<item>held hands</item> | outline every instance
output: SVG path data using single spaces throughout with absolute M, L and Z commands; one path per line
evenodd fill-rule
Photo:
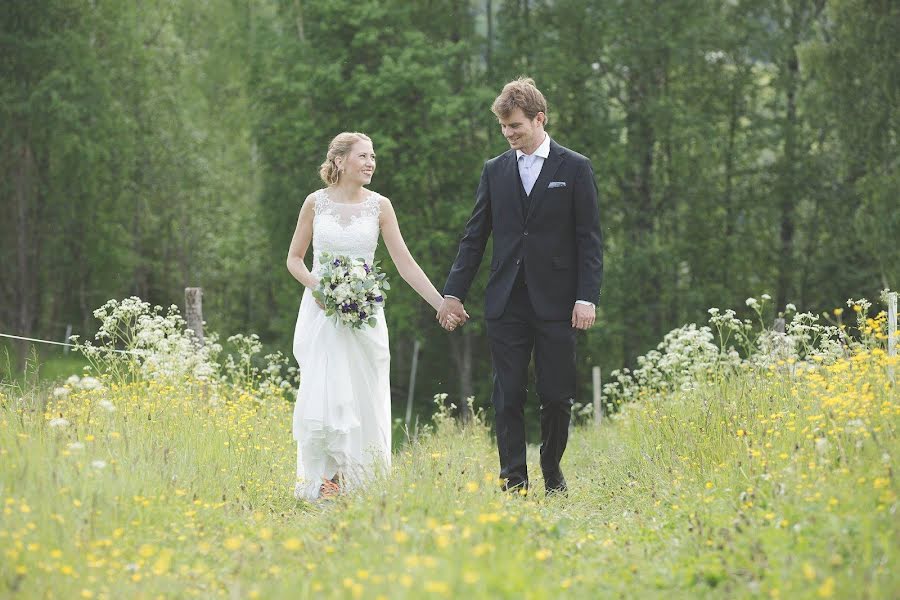
M 586 330 L 593 326 L 596 318 L 596 307 L 584 304 L 576 303 L 574 306 L 572 314 L 572 327 L 581 330 Z
M 463 325 L 469 318 L 469 314 L 465 310 L 462 303 L 457 299 L 449 297 L 445 297 L 436 315 L 436 317 L 442 327 L 448 331 L 452 331 L 459 326 Z

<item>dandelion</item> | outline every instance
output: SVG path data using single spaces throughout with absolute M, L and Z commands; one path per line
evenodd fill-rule
M 466 484 L 466 490 L 471 493 L 477 492 L 479 488 L 479 484 L 477 482 L 471 481 Z
M 546 549 L 539 549 L 535 554 L 535 558 L 540 561 L 544 561 L 548 559 L 552 554 L 550 550 Z
M 225 549 L 230 550 L 236 550 L 240 548 L 242 544 L 242 540 L 238 537 L 229 537 L 224 541 L 224 545 Z
M 302 544 L 300 540 L 296 538 L 290 538 L 283 541 L 282 544 L 285 549 L 291 551 L 297 550 L 301 548 Z

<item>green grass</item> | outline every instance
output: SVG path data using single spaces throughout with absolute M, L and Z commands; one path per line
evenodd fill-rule
M 29 350 L 25 365 L 16 365 L 15 348 L 5 340 L 0 342 L 0 381 L 20 385 L 34 384 L 47 385 L 62 381 L 73 374 L 82 375 L 83 367 L 88 365 L 87 360 L 79 354 L 71 351 L 65 354 L 61 347 L 48 346 L 39 351 L 36 346 L 32 345 Z
M 536 488 L 525 498 L 498 493 L 496 448 L 483 425 L 461 430 L 451 421 L 439 419 L 434 432 L 414 440 L 395 456 L 392 472 L 363 492 L 313 505 L 292 498 L 295 449 L 290 436 L 290 405 L 276 400 L 259 403 L 248 397 L 219 397 L 191 382 L 133 384 L 90 392 L 75 392 L 56 403 L 45 394 L 5 397 L 0 415 L 0 548 L 0 597 L 302 597 L 421 598 L 425 597 L 522 598 L 675 597 L 892 598 L 898 589 L 897 464 L 900 404 L 885 375 L 885 357 L 876 351 L 793 378 L 786 372 L 747 373 L 666 397 L 643 399 L 599 428 L 575 428 L 563 464 L 571 489 L 568 498 L 542 496 L 535 452 L 529 464 Z M 49 427 L 48 418 L 63 416 L 71 422 L 66 428 Z M 110 401 L 117 410 L 108 413 L 99 402 Z

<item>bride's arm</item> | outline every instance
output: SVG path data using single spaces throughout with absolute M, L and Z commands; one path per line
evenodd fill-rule
M 287 268 L 296 280 L 308 288 L 315 289 L 319 283 L 317 278 L 311 274 L 304 262 L 305 255 L 312 239 L 315 198 L 311 193 L 302 205 L 287 257 Z
M 390 255 L 400 275 L 417 293 L 437 311 L 443 301 L 443 297 L 434 286 L 410 253 L 402 237 L 396 215 L 391 203 L 387 198 L 382 197 L 380 223 L 382 237 Z

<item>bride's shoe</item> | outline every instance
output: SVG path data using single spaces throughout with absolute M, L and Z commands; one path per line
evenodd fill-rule
M 319 496 L 322 499 L 330 499 L 335 497 L 341 493 L 341 487 L 335 481 L 329 480 L 323 477 L 322 479 L 323 483 L 320 485 Z

